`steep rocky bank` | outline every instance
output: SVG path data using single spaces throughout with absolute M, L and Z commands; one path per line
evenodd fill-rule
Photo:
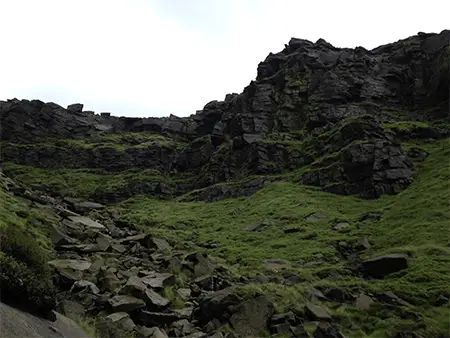
M 270 337 L 357 337 L 448 338 L 449 267 L 448 223 L 449 176 L 448 167 L 450 123 L 449 100 L 450 30 L 435 34 L 420 34 L 373 50 L 337 48 L 321 39 L 315 43 L 293 38 L 280 53 L 270 55 L 258 65 L 257 76 L 241 94 L 227 94 L 224 101 L 212 101 L 194 115 L 184 118 L 129 118 L 84 111 L 81 103 L 64 108 L 54 103 L 23 100 L 0 101 L 0 212 L 2 301 L 51 319 L 54 310 L 78 321 L 92 336 L 107 337 L 197 338 Z

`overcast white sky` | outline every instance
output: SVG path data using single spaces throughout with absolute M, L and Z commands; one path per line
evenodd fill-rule
M 172 113 L 179 116 L 187 116 L 202 108 L 208 102 L 215 99 L 222 100 L 227 93 L 240 92 L 256 75 L 257 64 L 265 58 L 269 52 L 279 52 L 292 36 L 313 41 L 323 38 L 337 47 L 349 47 L 362 46 L 369 49 L 413 35 L 420 31 L 429 32 L 440 32 L 448 27 L 450 6 L 444 0 L 408 1 L 392 0 L 363 1 L 335 0 L 310 1 L 292 0 L 0 0 L 0 101 L 15 97 L 55 102 L 63 106 L 77 102 L 85 103 L 85 110 L 108 111 L 115 115 L 136 116 L 166 116 Z

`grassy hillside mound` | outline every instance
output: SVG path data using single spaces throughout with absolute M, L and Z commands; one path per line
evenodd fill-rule
M 174 201 L 162 201 L 146 197 L 135 197 L 118 206 L 123 218 L 149 232 L 165 237 L 182 246 L 201 247 L 228 264 L 235 273 L 249 277 L 258 274 L 271 277 L 271 282 L 259 285 L 251 284 L 245 288 L 250 292 L 258 290 L 270 295 L 275 301 L 280 311 L 293 307 L 301 308 L 308 298 L 308 289 L 311 285 L 322 290 L 333 288 L 373 294 L 391 291 L 410 304 L 401 311 L 385 305 L 378 304 L 365 311 L 358 310 L 355 306 L 328 301 L 327 305 L 340 320 L 350 337 L 392 337 L 399 332 L 410 332 L 426 337 L 440 337 L 448 333 L 450 269 L 449 225 L 450 175 L 448 160 L 450 154 L 449 139 L 439 142 L 416 145 L 431 155 L 423 162 L 416 164 L 417 171 L 414 183 L 405 191 L 395 196 L 387 196 L 371 201 L 325 193 L 317 189 L 288 182 L 273 183 L 249 198 L 231 199 L 213 203 L 185 203 Z M 345 258 L 340 247 L 360 242 L 365 240 L 370 244 L 361 252 L 360 259 L 391 253 L 406 253 L 410 258 L 409 268 L 380 280 L 363 278 L 353 271 L 357 263 Z M 277 283 L 286 274 L 297 274 L 304 282 L 290 286 Z M 252 228 L 262 229 L 259 231 L 247 231 Z

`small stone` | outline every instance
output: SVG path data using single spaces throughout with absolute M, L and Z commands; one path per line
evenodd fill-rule
M 174 285 L 176 281 L 176 279 L 174 275 L 169 273 L 159 273 L 157 274 L 153 274 L 142 278 L 142 282 L 152 288 L 157 289 L 162 289 L 162 288 Z
M 304 218 L 307 222 L 314 223 L 322 221 L 327 219 L 328 218 L 327 215 L 324 214 L 320 212 L 314 212 L 314 213 L 307 215 Z
M 119 293 L 123 295 L 131 295 L 137 297 L 142 297 L 142 296 L 146 290 L 146 287 L 139 277 L 133 275 L 131 276 L 130 276 L 125 285 L 120 291 Z
M 111 245 L 112 239 L 108 236 L 105 235 L 101 233 L 98 233 L 97 235 L 96 242 L 98 246 L 101 251 L 107 251 Z
M 152 338 L 168 338 L 167 334 L 162 330 L 158 328 L 156 328 L 152 336 Z
M 76 224 L 79 224 L 87 228 L 102 230 L 103 230 L 107 229 L 101 224 L 87 217 L 83 216 L 69 216 L 68 218 L 73 222 Z
M 338 223 L 333 226 L 333 230 L 335 230 L 339 231 L 344 230 L 350 228 L 350 224 L 347 222 L 340 222 Z

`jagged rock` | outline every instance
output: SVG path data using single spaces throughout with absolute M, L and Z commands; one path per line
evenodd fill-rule
M 148 289 L 146 289 L 144 294 L 144 298 L 146 301 L 147 305 L 147 309 L 156 311 L 161 310 L 167 307 L 170 303 L 168 299 L 161 296 L 157 293 L 152 290 Z
M 236 333 L 243 336 L 248 336 L 261 334 L 261 332 L 268 329 L 269 320 L 274 311 L 273 304 L 264 296 L 260 296 L 248 300 L 240 304 L 229 320 Z
M 98 294 L 100 293 L 100 289 L 93 283 L 89 281 L 85 280 L 79 280 L 74 283 L 70 291 L 76 293 L 82 291 L 80 290 L 88 289 L 90 293 L 94 294 Z
M 331 321 L 331 317 L 327 310 L 320 306 L 313 304 L 307 304 L 304 309 L 306 314 L 313 320 L 324 321 Z
M 87 270 L 91 267 L 91 263 L 87 261 L 81 260 L 54 260 L 47 263 L 56 270 L 58 274 L 72 282 L 68 284 L 72 285 L 71 284 L 75 281 L 83 279 L 83 272 Z
M 83 216 L 69 216 L 69 219 L 76 224 L 78 224 L 85 227 L 86 228 L 97 229 L 101 231 L 106 229 L 103 225 L 87 217 Z
M 52 225 L 52 227 L 50 237 L 54 246 L 65 245 L 70 244 L 74 244 L 78 241 L 77 240 L 72 238 L 69 236 L 61 229 L 55 225 Z
M 98 277 L 99 282 L 100 284 L 99 285 L 102 291 L 106 291 L 113 292 L 121 288 L 121 282 L 113 270 L 109 269 L 108 270 L 104 269 L 106 270 L 100 270 Z
M 367 295 L 362 293 L 363 294 L 360 294 L 356 300 L 355 305 L 356 308 L 360 310 L 367 310 L 375 303 L 372 298 Z
M 162 289 L 166 287 L 174 285 L 176 281 L 176 279 L 174 275 L 169 273 L 150 273 L 150 274 L 146 276 L 141 279 L 143 283 L 154 289 Z
M 123 295 L 131 295 L 137 297 L 142 297 L 146 291 L 146 287 L 140 278 L 134 275 L 133 275 L 131 276 L 130 276 L 126 284 L 122 288 L 119 293 Z
M 128 312 L 136 310 L 145 307 L 145 302 L 142 300 L 135 297 L 130 296 L 126 295 L 117 295 L 112 298 L 108 301 L 112 308 L 114 312 Z
M 308 298 L 309 300 L 314 301 L 318 300 L 323 301 L 327 300 L 327 299 L 323 293 L 319 290 L 313 287 L 309 287 L 307 290 Z
M 62 300 L 58 305 L 59 311 L 63 314 L 67 316 L 71 314 L 77 315 L 82 317 L 86 316 L 85 315 L 86 310 L 85 309 L 80 303 L 65 299 L 67 300 Z
M 67 106 L 67 112 L 70 113 L 81 113 L 83 109 L 84 105 L 80 103 L 75 103 Z
M 376 298 L 380 301 L 386 303 L 394 305 L 409 306 L 411 306 L 411 304 L 410 304 L 404 300 L 398 297 L 397 295 L 390 291 L 382 293 L 379 294 L 376 294 Z
M 403 270 L 408 268 L 408 259 L 407 255 L 403 254 L 392 254 L 390 255 L 380 256 L 369 259 L 362 262 L 362 266 L 365 272 L 372 277 L 377 278 L 383 278 L 389 274 Z

